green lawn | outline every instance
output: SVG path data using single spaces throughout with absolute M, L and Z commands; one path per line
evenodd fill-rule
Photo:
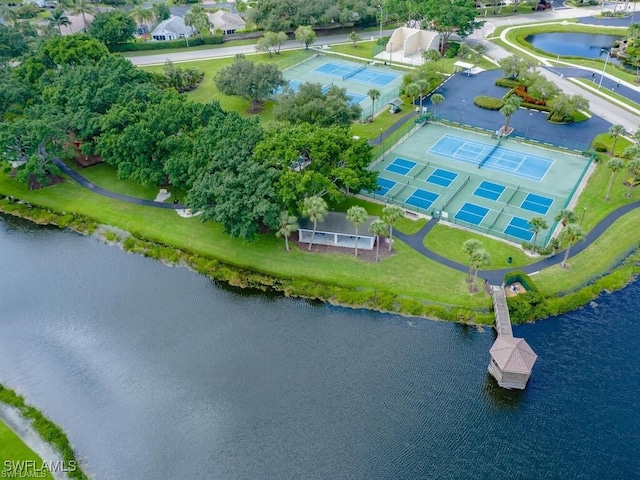
M 567 261 L 569 269 L 564 269 L 557 265 L 542 271 L 533 277 L 537 286 L 544 294 L 551 295 L 570 290 L 612 269 L 623 257 L 631 249 L 638 246 L 640 239 L 637 226 L 640 225 L 640 210 L 636 209 L 624 216 L 612 225 L 604 236 L 599 238 L 583 252 Z
M 465 265 L 469 262 L 468 256 L 462 251 L 462 244 L 467 240 L 472 239 L 480 241 L 485 249 L 490 255 L 490 263 L 487 268 L 490 269 L 497 269 L 509 267 L 519 267 L 532 263 L 540 257 L 529 257 L 520 248 L 495 239 L 465 230 L 444 225 L 437 224 L 424 239 L 424 245 L 431 250 L 444 257 Z M 508 256 L 512 258 L 512 263 L 508 265 L 507 260 Z
M 218 101 L 225 110 L 235 111 L 246 117 L 255 115 L 259 113 L 262 124 L 268 124 L 274 121 L 273 111 L 274 101 L 268 100 L 255 112 L 251 111 L 251 102 L 243 97 L 223 95 L 217 88 L 214 82 L 215 74 L 223 68 L 233 63 L 234 58 L 220 58 L 218 59 L 204 60 L 182 63 L 178 66 L 194 68 L 204 71 L 204 78 L 200 86 L 194 90 L 186 94 L 191 100 L 202 102 Z M 282 51 L 279 55 L 258 54 L 249 56 L 251 60 L 258 63 L 274 63 L 281 69 L 286 68 L 296 61 L 301 61 L 314 52 L 302 50 Z M 164 66 L 156 66 L 140 67 L 145 70 L 159 73 L 163 71 Z
M 0 464 L 4 470 L 5 462 L 32 461 L 38 467 L 42 465 L 42 459 L 25 444 L 4 422 L 0 421 Z M 53 476 L 48 472 L 44 472 L 41 477 L 38 472 L 38 478 L 43 478 L 49 480 L 53 480 Z M 34 474 L 31 470 L 29 473 Z M 14 478 L 20 478 L 18 476 Z

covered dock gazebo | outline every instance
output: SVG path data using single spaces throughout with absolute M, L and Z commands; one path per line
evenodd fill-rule
M 490 350 L 491 360 L 487 369 L 496 379 L 500 387 L 511 389 L 524 389 L 530 376 L 537 357 L 535 353 L 523 338 L 516 338 L 509 336 L 498 336 Z

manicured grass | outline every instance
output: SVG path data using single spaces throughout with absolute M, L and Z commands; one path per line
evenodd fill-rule
M 31 461 L 38 469 L 42 464 L 42 459 L 25 444 L 4 422 L 0 421 L 0 468 L 5 469 L 5 462 L 12 462 Z M 53 480 L 52 473 L 48 472 L 38 473 L 38 478 L 43 478 L 47 480 Z M 29 473 L 35 473 L 30 470 Z
M 154 200 L 159 191 L 159 187 L 153 186 L 143 186 L 133 180 L 120 180 L 117 176 L 117 170 L 114 166 L 104 163 L 85 168 L 79 168 L 72 162 L 68 162 L 69 165 L 93 183 L 105 189 L 118 193 L 149 200 Z M 172 201 L 176 196 L 182 200 L 184 193 L 176 187 L 169 186 L 164 188 L 173 194 L 168 201 Z
M 285 250 L 283 241 L 270 234 L 261 237 L 257 242 L 250 244 L 224 234 L 220 225 L 212 222 L 202 223 L 198 218 L 184 219 L 172 211 L 132 205 L 98 196 L 70 182 L 59 184 L 40 191 L 29 192 L 26 187 L 2 174 L 0 178 L 0 192 L 14 196 L 57 211 L 75 212 L 123 229 L 150 240 L 181 247 L 185 250 L 205 257 L 218 259 L 230 265 L 279 277 L 294 278 L 358 289 L 371 289 L 397 294 L 409 298 L 475 309 L 488 307 L 488 300 L 483 294 L 469 295 L 463 273 L 449 269 L 427 259 L 400 242 L 396 242 L 396 255 L 377 264 L 370 264 L 355 258 L 348 250 L 343 254 L 310 254 L 294 247 L 288 254 Z
M 375 139 L 379 138 L 382 132 L 386 132 L 391 126 L 400 121 L 403 117 L 412 113 L 413 109 L 408 105 L 404 105 L 400 113 L 394 114 L 390 112 L 386 109 L 375 117 L 374 121 L 370 123 L 354 123 L 351 128 L 354 135 L 364 138 L 371 139 Z
M 629 188 L 622 184 L 628 177 L 628 173 L 625 169 L 617 172 L 611 191 L 609 202 L 604 199 L 611 174 L 611 172 L 606 166 L 606 161 L 600 161 L 597 165 L 595 172 L 591 176 L 587 187 L 580 196 L 574 210 L 580 220 L 584 213 L 584 219 L 581 226 L 587 231 L 591 229 L 600 221 L 610 213 L 622 206 L 640 199 L 640 187 L 633 188 L 631 198 L 625 196 Z
M 192 101 L 204 102 L 219 101 L 223 109 L 237 112 L 241 115 L 247 117 L 259 115 L 262 123 L 267 124 L 274 122 L 273 109 L 274 104 L 273 100 L 268 100 L 255 112 L 251 111 L 251 101 L 239 96 L 230 96 L 222 94 L 215 85 L 214 78 L 217 72 L 234 62 L 234 58 L 221 58 L 217 59 L 204 60 L 182 63 L 178 66 L 183 67 L 195 68 L 204 71 L 204 79 L 198 88 L 186 94 Z M 279 55 L 258 54 L 248 56 L 253 61 L 259 63 L 274 63 L 281 69 L 291 66 L 292 62 L 300 61 L 308 55 L 313 55 L 312 51 L 298 50 L 284 51 Z M 164 66 L 157 66 L 141 67 L 142 69 L 159 73 L 163 71 Z
M 365 41 L 357 42 L 354 47 L 353 42 L 341 44 L 332 44 L 330 47 L 330 51 L 363 58 L 369 60 L 374 58 L 374 49 L 377 45 L 377 40 L 372 41 Z
M 559 265 L 546 269 L 532 277 L 540 290 L 547 295 L 552 295 L 561 292 L 569 291 L 610 270 L 633 248 L 637 248 L 640 240 L 637 227 L 640 223 L 640 210 L 636 209 L 622 217 L 611 226 L 605 235 L 600 237 L 584 251 L 567 262 L 569 269 L 564 269 Z
M 540 257 L 530 257 L 525 254 L 522 249 L 494 239 L 469 231 L 443 225 L 437 224 L 424 239 L 424 245 L 431 250 L 444 257 L 465 265 L 469 263 L 468 257 L 462 250 L 462 246 L 464 242 L 470 239 L 478 240 L 482 243 L 483 247 L 490 255 L 490 263 L 487 268 L 490 269 L 498 269 L 508 267 L 519 267 L 532 263 Z M 508 265 L 507 260 L 508 256 L 512 258 L 512 263 Z
M 608 133 L 603 133 L 596 135 L 592 143 L 593 145 L 597 142 L 602 143 L 606 145 L 608 149 L 607 154 L 612 154 L 611 150 L 615 139 Z M 615 152 L 613 152 L 614 156 L 621 157 L 625 149 L 632 145 L 632 142 L 623 137 L 618 137 L 615 143 Z

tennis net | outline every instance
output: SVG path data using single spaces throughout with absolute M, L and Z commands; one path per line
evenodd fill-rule
M 343 81 L 347 79 L 352 77 L 358 73 L 366 69 L 367 67 L 366 63 L 365 65 L 364 65 L 345 75 L 342 78 Z
M 478 168 L 481 168 L 486 162 L 493 154 L 499 147 L 501 144 L 502 138 L 500 138 L 500 139 L 496 145 L 495 145 L 489 153 L 489 154 L 484 157 L 478 165 Z

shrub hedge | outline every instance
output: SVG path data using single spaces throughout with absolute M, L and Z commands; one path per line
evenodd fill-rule
M 602 142 L 595 142 L 593 145 L 594 148 L 596 152 L 606 152 L 607 150 L 607 145 Z
M 518 80 L 507 78 L 500 78 L 495 81 L 495 85 L 500 87 L 509 88 L 516 88 L 520 86 L 521 86 L 521 84 Z
M 163 41 L 153 42 L 144 42 L 136 43 L 132 42 L 113 45 L 109 46 L 109 51 L 114 52 L 141 51 L 152 50 L 160 50 L 178 48 L 183 48 L 187 47 L 187 43 L 185 39 L 181 39 L 177 40 Z M 207 37 L 190 39 L 188 45 L 190 47 L 202 45 L 207 45 L 222 44 L 225 39 L 221 36 L 211 36 Z
M 487 96 L 476 96 L 474 99 L 474 104 L 479 107 L 490 110 L 500 110 L 504 104 L 504 100 L 500 98 L 493 97 Z

